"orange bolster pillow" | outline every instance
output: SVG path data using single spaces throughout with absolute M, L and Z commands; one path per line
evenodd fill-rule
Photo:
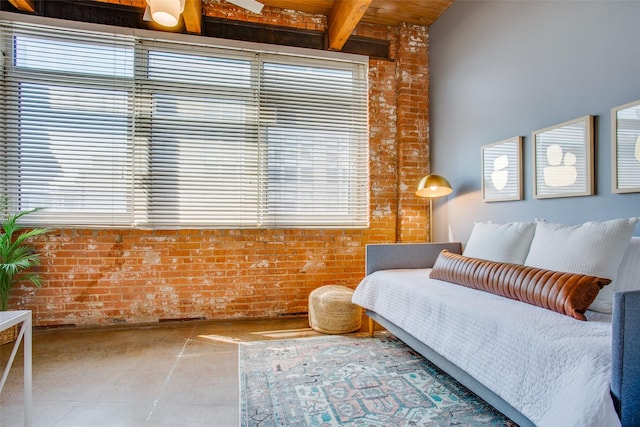
M 484 291 L 544 308 L 582 320 L 586 320 L 584 313 L 595 299 L 601 289 L 612 280 L 587 275 L 559 272 L 521 265 L 496 262 L 475 258 L 466 257 L 443 250 L 439 255 L 430 274 L 430 278 L 451 282 L 471 288 Z

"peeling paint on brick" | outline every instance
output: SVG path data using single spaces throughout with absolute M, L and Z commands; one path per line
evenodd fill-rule
M 316 272 L 320 271 L 325 268 L 326 265 L 324 261 L 316 260 L 310 259 L 312 260 L 307 260 L 304 265 L 301 269 L 300 271 L 303 273 L 309 273 Z
M 372 216 L 374 217 L 378 217 L 376 218 L 390 216 L 392 213 L 391 207 L 388 205 L 380 207 L 378 207 L 372 211 Z
M 373 195 L 378 195 L 382 193 L 382 192 L 386 190 L 378 184 L 377 183 L 373 183 L 371 186 L 371 191 Z
M 157 252 L 149 251 L 144 254 L 143 263 L 152 265 L 153 264 L 160 264 L 161 260 L 161 255 Z

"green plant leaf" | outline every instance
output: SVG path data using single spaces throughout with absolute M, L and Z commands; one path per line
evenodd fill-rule
M 36 228 L 24 230 L 18 222 L 21 218 L 31 213 L 42 210 L 39 208 L 21 211 L 7 216 L 2 223 L 3 232 L 0 236 L 0 310 L 6 310 L 10 290 L 18 283 L 24 281 L 30 282 L 37 287 L 43 285 L 39 273 L 28 270 L 40 264 L 40 255 L 36 253 L 34 248 L 26 243 L 30 239 L 47 233 L 51 230 L 44 228 Z M 1 204 L 6 211 L 7 204 L 5 199 Z

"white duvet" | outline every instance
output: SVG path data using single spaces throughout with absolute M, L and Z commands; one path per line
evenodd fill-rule
M 353 302 L 386 318 L 426 344 L 484 384 L 540 427 L 597 427 L 620 426 L 609 391 L 611 370 L 611 317 L 588 312 L 589 321 L 581 321 L 544 309 L 465 287 L 429 278 L 430 269 L 378 271 L 366 277 L 354 291 Z

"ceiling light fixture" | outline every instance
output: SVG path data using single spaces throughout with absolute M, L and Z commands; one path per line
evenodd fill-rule
M 155 22 L 163 26 L 169 27 L 173 27 L 178 24 L 180 17 L 184 10 L 185 4 L 185 0 L 146 0 L 147 5 L 143 19 L 147 21 L 149 17 Z

